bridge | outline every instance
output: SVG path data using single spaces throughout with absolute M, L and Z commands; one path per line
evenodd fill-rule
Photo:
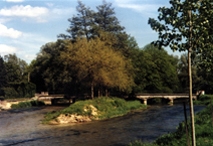
M 174 103 L 174 99 L 186 99 L 188 98 L 189 100 L 189 94 L 183 93 L 171 93 L 173 94 L 167 93 L 140 93 L 136 95 L 136 98 L 144 100 L 143 101 L 144 105 L 147 105 L 147 100 L 153 98 L 162 98 L 167 99 L 169 100 L 169 104 L 173 104 Z M 196 99 L 197 96 L 194 93 L 192 96 L 193 99 Z
M 50 94 L 50 96 L 48 92 L 41 92 L 41 95 L 40 93 L 36 93 L 34 98 L 37 100 L 42 101 L 46 102 L 45 103 L 45 104 L 49 104 L 54 105 L 58 103 L 62 98 L 63 101 L 63 99 L 68 101 L 69 105 L 70 103 L 74 103 L 75 101 L 75 97 L 73 96 L 67 96 L 63 94 Z

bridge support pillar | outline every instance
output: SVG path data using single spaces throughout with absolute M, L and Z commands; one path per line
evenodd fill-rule
M 143 100 L 143 104 L 146 105 L 147 105 L 147 99 L 145 97 Z
M 172 105 L 173 105 L 174 99 L 173 98 L 169 98 L 169 104 Z

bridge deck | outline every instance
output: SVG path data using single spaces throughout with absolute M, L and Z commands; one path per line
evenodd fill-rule
M 173 100 L 179 98 L 189 98 L 189 95 L 184 93 L 171 93 L 173 94 L 167 93 L 152 93 L 154 94 L 148 93 L 141 93 L 143 94 L 138 94 L 137 93 L 136 98 L 141 99 L 143 100 L 145 105 L 147 104 L 147 100 L 151 98 L 162 98 L 169 99 L 171 104 L 173 104 Z M 196 95 L 194 93 L 192 96 L 193 99 L 196 99 Z

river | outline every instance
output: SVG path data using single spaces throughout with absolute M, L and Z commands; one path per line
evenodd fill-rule
M 143 111 L 138 111 L 124 116 L 106 120 L 100 121 L 95 121 L 86 123 L 67 125 L 62 125 L 58 126 L 54 125 L 42 125 L 40 121 L 43 117 L 45 113 L 62 108 L 63 107 L 56 107 L 50 106 L 48 107 L 18 110 L 0 111 L 0 146 L 8 146 L 12 145 L 17 146 L 62 146 L 60 145 L 67 146 L 124 146 L 128 145 L 131 141 L 138 140 L 145 142 L 149 142 L 153 141 L 158 137 L 163 134 L 175 131 L 179 123 L 184 120 L 183 104 L 176 104 L 172 106 L 166 105 L 156 105 L 150 106 L 147 110 Z M 195 106 L 195 112 L 200 111 L 204 106 Z M 189 109 L 188 105 L 187 107 L 188 111 Z

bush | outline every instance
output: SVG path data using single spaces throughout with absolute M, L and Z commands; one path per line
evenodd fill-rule
M 194 101 L 196 105 L 197 104 L 208 105 L 208 104 L 213 103 L 213 95 L 212 95 L 204 94 L 206 95 L 202 95 L 197 98 L 198 99 Z
M 3 88 L 5 98 L 14 98 L 19 96 L 19 95 L 16 90 L 12 87 L 7 87 Z
M 130 143 L 128 146 L 158 146 L 156 144 L 152 143 L 144 143 L 141 141 L 140 140 L 136 140 L 136 141 Z
M 44 124 L 48 124 L 48 122 L 52 120 L 57 118 L 61 113 L 58 111 L 53 111 L 48 113 L 45 115 L 45 119 L 41 122 Z
M 13 109 L 25 108 L 29 107 L 42 106 L 46 104 L 42 101 L 32 100 L 33 101 L 20 102 L 17 104 L 12 104 L 11 107 Z
M 28 82 L 21 82 L 19 83 L 11 83 L 10 82 L 9 87 L 2 88 L 4 93 L 5 98 L 22 98 L 33 97 L 35 93 L 36 88 L 35 84 Z

